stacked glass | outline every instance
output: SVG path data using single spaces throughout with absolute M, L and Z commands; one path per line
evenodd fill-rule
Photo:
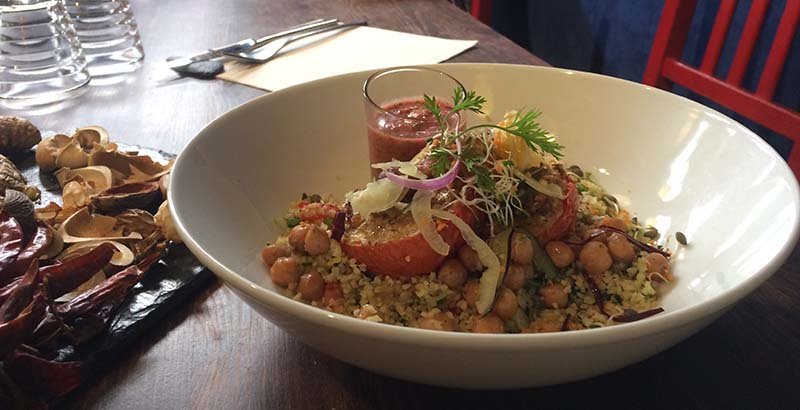
M 135 70 L 144 55 L 138 30 L 126 0 L 0 0 L 0 98 L 17 100 L 26 99 L 54 99 L 89 83 L 91 76 L 123 73 Z

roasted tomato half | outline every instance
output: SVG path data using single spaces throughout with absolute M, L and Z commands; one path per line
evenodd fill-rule
M 374 215 L 355 228 L 348 230 L 343 237 L 341 243 L 343 251 L 350 257 L 365 265 L 368 271 L 375 274 L 397 277 L 408 277 L 427 274 L 433 271 L 444 261 L 447 256 L 436 253 L 428 244 L 419 231 L 410 213 L 392 209 Z M 460 231 L 449 221 L 435 220 L 437 231 L 450 246 L 452 253 L 464 244 Z M 447 209 L 473 227 L 477 221 L 477 216 L 466 206 L 457 203 Z
M 577 218 L 577 212 L 579 197 L 575 183 L 564 175 L 559 177 L 561 185 L 565 195 L 564 199 L 551 198 L 538 193 L 524 205 L 531 216 L 520 222 L 521 227 L 528 229 L 536 238 L 543 245 L 550 241 L 564 237 L 574 231 Z

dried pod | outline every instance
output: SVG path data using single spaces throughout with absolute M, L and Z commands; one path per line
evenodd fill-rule
M 89 165 L 101 165 L 109 167 L 115 175 L 120 176 L 124 183 L 142 182 L 153 181 L 168 173 L 172 165 L 171 161 L 166 164 L 161 164 L 153 160 L 150 156 L 102 150 L 90 154 L 89 159 Z
M 125 235 L 119 229 L 115 229 L 117 223 L 117 219 L 113 217 L 97 214 L 91 214 L 87 208 L 83 208 L 73 214 L 62 223 L 58 230 L 64 243 L 67 244 L 100 240 L 135 240 L 142 239 L 142 235 L 136 232 Z
M 135 231 L 145 237 L 149 236 L 158 229 L 153 215 L 144 210 L 138 209 L 127 209 L 115 215 L 117 222 L 116 229 L 122 229 L 123 234 L 128 234 Z
M 166 201 L 167 197 L 167 193 L 169 184 L 169 174 L 164 174 L 166 175 L 161 176 L 159 180 L 159 188 L 161 192 L 162 196 Z
M 3 201 L 2 211 L 14 217 L 20 224 L 23 230 L 27 234 L 32 233 L 36 228 L 36 218 L 35 207 L 32 201 L 23 193 L 19 191 L 10 189 L 6 189 Z
M 56 167 L 61 168 L 65 167 L 70 168 L 81 168 L 88 165 L 89 154 L 86 153 L 77 141 L 73 141 L 63 147 L 57 152 L 56 161 Z
M 41 252 L 40 259 L 52 259 L 62 252 L 65 246 L 60 233 L 57 231 L 53 231 L 52 236 L 52 240 L 48 247 Z
M 19 191 L 24 191 L 26 187 L 26 181 L 12 161 L 0 154 L 0 192 L 3 192 L 7 189 L 11 189 Z
M 155 221 L 164 234 L 165 238 L 176 243 L 182 243 L 182 239 L 178 233 L 173 220 L 171 214 L 168 204 L 168 201 L 164 201 L 159 207 L 158 211 L 155 216 Z
M 36 215 L 37 219 L 44 221 L 51 225 L 55 225 L 54 221 L 59 213 L 63 208 L 54 202 L 49 202 L 46 206 L 36 209 Z
M 131 249 L 119 242 L 108 240 L 97 240 L 95 241 L 90 241 L 77 243 L 70 246 L 58 255 L 56 259 L 60 261 L 65 261 L 88 253 L 99 246 L 104 243 L 111 243 L 116 249 L 110 263 L 112 265 L 120 267 L 128 266 L 134 262 L 134 255 Z
M 29 149 L 41 141 L 41 134 L 38 128 L 28 120 L 23 118 L 12 116 L 0 116 L 0 152 L 11 152 Z
M 75 140 L 79 143 L 81 147 L 87 150 L 94 148 L 95 144 L 102 146 L 104 146 L 109 143 L 109 132 L 102 127 L 98 126 L 85 126 L 77 129 L 72 137 Z
M 91 202 L 91 188 L 83 181 L 74 180 L 67 183 L 62 190 L 62 199 L 65 210 L 76 209 L 88 206 Z
M 66 168 L 61 168 L 54 174 L 62 188 L 69 182 L 74 180 L 80 178 L 90 186 L 94 192 L 101 192 L 113 187 L 113 178 L 110 168 L 103 166 L 88 166 L 76 169 Z
M 157 182 L 138 182 L 122 185 L 108 189 L 98 194 L 94 197 L 93 202 L 96 208 L 105 211 L 113 211 L 128 208 L 139 209 L 148 208 L 154 205 L 161 196 L 159 186 Z
M 35 154 L 36 162 L 42 172 L 49 172 L 57 169 L 56 160 L 59 151 L 71 141 L 70 137 L 62 134 L 58 134 L 43 140 L 37 145 Z

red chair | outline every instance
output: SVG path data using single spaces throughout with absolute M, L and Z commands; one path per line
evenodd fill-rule
M 473 17 L 478 20 L 487 25 L 491 25 L 491 16 L 492 0 L 472 0 L 470 4 L 470 12 Z
M 696 0 L 666 0 L 655 37 L 642 83 L 669 90 L 670 84 L 678 84 L 794 141 L 787 163 L 800 180 L 800 113 L 779 105 L 772 100 L 800 17 L 800 0 L 787 0 L 786 4 L 755 92 L 743 89 L 741 84 L 769 4 L 770 0 L 753 0 L 729 71 L 724 80 L 713 76 L 738 0 L 722 0 L 699 68 L 692 67 L 680 61 L 696 4 Z

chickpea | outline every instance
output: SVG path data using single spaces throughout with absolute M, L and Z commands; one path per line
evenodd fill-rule
M 443 312 L 440 312 L 430 317 L 422 318 L 418 323 L 418 327 L 424 329 L 432 330 L 449 331 L 455 331 L 455 319 Z
M 602 273 L 610 268 L 613 262 L 609 253 L 608 248 L 604 243 L 596 241 L 592 241 L 583 246 L 579 255 L 579 259 L 588 274 L 595 276 Z
M 516 234 L 512 236 L 511 243 L 511 257 L 514 262 L 522 265 L 531 264 L 533 260 L 534 252 L 533 244 L 528 236 L 524 234 Z
M 477 333 L 504 333 L 504 324 L 501 318 L 494 313 L 490 313 L 485 316 L 481 317 L 475 317 L 472 328 L 472 332 Z
M 304 300 L 313 301 L 323 297 L 325 285 L 322 276 L 317 272 L 311 272 L 301 276 L 298 285 L 298 290 Z
M 502 288 L 496 301 L 493 308 L 493 312 L 503 320 L 509 320 L 516 314 L 518 307 L 518 303 L 517 298 L 514 292 L 507 288 Z
M 628 263 L 632 262 L 636 257 L 635 249 L 624 235 L 617 233 L 612 233 L 607 240 L 607 246 L 612 257 L 616 262 Z
M 475 307 L 477 301 L 479 296 L 480 290 L 480 286 L 478 280 L 472 280 L 467 282 L 464 289 L 463 297 L 467 302 L 470 307 Z
M 566 307 L 568 303 L 568 294 L 565 287 L 559 283 L 552 283 L 540 288 L 539 293 L 541 299 L 545 306 L 555 308 L 557 309 Z
M 300 268 L 295 258 L 287 257 L 279 257 L 274 263 L 271 268 L 270 273 L 272 280 L 277 284 L 285 287 L 299 279 L 300 273 Z
M 313 256 L 321 255 L 327 253 L 330 248 L 330 240 L 325 230 L 316 225 L 311 225 L 306 233 L 304 243 L 304 248 L 307 253 Z
M 446 284 L 449 288 L 454 289 L 461 288 L 467 280 L 467 272 L 465 268 L 458 259 L 446 259 L 439 269 L 438 276 L 440 280 Z
M 292 255 L 291 254 L 291 248 L 287 245 L 274 245 L 274 244 L 265 247 L 262 251 L 261 256 L 264 263 L 269 267 L 273 265 L 278 258 Z
M 504 281 L 504 285 L 508 288 L 514 291 L 518 290 L 524 286 L 526 279 L 526 271 L 524 267 L 516 264 L 512 264 L 508 269 L 505 276 Z
M 645 260 L 647 267 L 648 272 L 657 272 L 663 275 L 669 274 L 669 263 L 666 257 L 661 254 L 653 252 L 654 253 L 649 253 L 645 256 Z
M 300 251 L 304 250 L 304 245 L 306 236 L 309 230 L 309 225 L 302 223 L 297 225 L 291 229 L 288 238 L 290 245 L 296 250 Z
M 481 272 L 484 268 L 478 256 L 476 251 L 469 246 L 464 244 L 458 251 L 458 257 L 461 262 L 468 272 Z
M 572 264 L 575 258 L 575 255 L 571 247 L 562 241 L 550 241 L 545 247 L 546 252 L 557 268 L 564 268 Z
M 604 217 L 600 223 L 601 226 L 605 226 L 615 228 L 625 232 L 629 231 L 628 230 L 628 226 L 626 222 L 619 218 L 609 217 Z

